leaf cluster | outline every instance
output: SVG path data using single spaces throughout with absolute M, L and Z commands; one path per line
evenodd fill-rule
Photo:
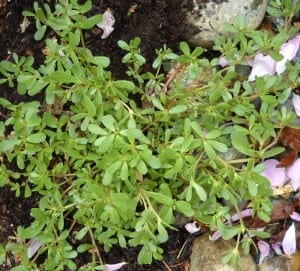
M 23 15 L 35 17 L 37 30 L 35 38 L 41 40 L 47 29 L 51 28 L 56 32 L 58 39 L 46 39 L 46 55 L 44 63 L 38 68 L 33 67 L 34 57 L 20 57 L 14 54 L 11 61 L 3 60 L 0 64 L 1 84 L 7 84 L 21 95 L 42 95 L 43 102 L 36 100 L 15 104 L 4 98 L 0 98 L 0 106 L 10 113 L 1 116 L 0 127 L 0 186 L 8 185 L 20 196 L 30 197 L 34 192 L 40 195 L 38 207 L 31 210 L 33 221 L 30 226 L 17 228 L 21 243 L 9 243 L 5 249 L 22 257 L 22 264 L 11 270 L 34 270 L 38 268 L 46 270 L 101 270 L 103 264 L 99 250 L 99 244 L 107 251 L 116 244 L 122 247 L 141 246 L 138 261 L 143 264 L 149 264 L 155 259 L 162 259 L 163 250 L 159 245 L 168 240 L 168 230 L 175 230 L 176 216 L 179 212 L 187 217 L 196 219 L 210 226 L 211 230 L 219 229 L 225 240 L 246 233 L 261 236 L 257 232 L 247 228 L 241 223 L 232 227 L 224 224 L 232 212 L 238 210 L 240 203 L 251 201 L 255 216 L 267 222 L 272 208 L 270 201 L 272 194 L 268 181 L 259 174 L 263 169 L 260 163 L 265 159 L 280 154 L 284 149 L 277 146 L 278 131 L 293 122 L 295 114 L 287 111 L 283 105 L 297 83 L 300 67 L 290 65 L 286 76 L 265 76 L 250 84 L 238 69 L 238 65 L 245 65 L 249 56 L 260 50 L 275 50 L 288 35 L 282 32 L 270 41 L 271 37 L 259 31 L 240 33 L 230 40 L 220 40 L 214 47 L 229 58 L 230 66 L 220 70 L 217 58 L 209 59 L 202 57 L 203 48 L 191 49 L 185 41 L 180 44 L 181 54 L 175 54 L 167 47 L 157 50 L 157 58 L 152 65 L 154 72 L 141 73 L 141 68 L 146 62 L 139 49 L 140 39 L 136 38 L 129 42 L 119 41 L 119 46 L 126 51 L 123 62 L 128 64 L 128 74 L 133 80 L 114 80 L 109 70 L 109 58 L 95 55 L 85 46 L 82 33 L 102 20 L 101 14 L 86 18 L 85 14 L 91 7 L 92 1 L 86 1 L 83 6 L 74 1 L 59 0 L 53 12 L 48 5 L 34 4 L 34 13 L 25 11 Z M 167 92 L 161 91 L 165 81 L 164 69 L 169 66 L 170 61 L 176 61 L 184 66 Z M 37 263 L 35 258 L 29 260 L 25 241 L 33 238 L 43 244 L 38 253 L 45 255 L 43 262 Z M 83 252 L 89 252 L 93 256 L 89 267 L 78 267 L 74 259 Z M 249 251 L 250 242 L 243 242 L 245 251 Z M 139 100 L 130 99 L 130 94 L 138 94 Z M 234 152 L 233 158 L 229 158 L 228 154 Z M 6 251 L 1 247 L 1 256 Z

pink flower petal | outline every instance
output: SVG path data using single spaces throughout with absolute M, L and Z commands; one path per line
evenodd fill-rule
M 209 236 L 209 240 L 214 241 L 215 241 L 221 238 L 221 234 L 219 230 L 218 230 L 214 232 L 212 236 Z
M 291 184 L 293 187 L 294 191 L 298 190 L 300 186 L 300 158 L 298 158 L 291 166 L 287 168 L 287 175 L 290 179 L 291 180 Z
M 269 160 L 265 160 L 263 163 L 265 166 L 265 168 L 261 175 L 267 178 L 270 182 L 272 187 L 281 186 L 285 183 L 286 179 L 286 173 L 284 168 L 277 168 L 276 166 L 278 165 L 279 161 L 275 159 L 267 159 Z
M 272 247 L 276 254 L 277 255 L 282 255 L 283 254 L 281 249 L 282 245 L 281 242 L 277 242 L 273 244 L 272 243 Z
M 290 218 L 294 220 L 295 221 L 296 221 L 300 222 L 300 214 L 299 213 L 294 211 L 294 213 L 293 211 L 291 215 L 290 213 Z
M 219 59 L 219 64 L 221 67 L 225 67 L 229 65 L 229 63 L 226 58 L 227 57 L 223 56 Z
M 35 238 L 31 239 L 28 243 L 28 257 L 29 259 L 32 258 L 43 244 L 36 240 L 38 239 Z
M 293 94 L 292 102 L 297 116 L 300 117 L 300 96 L 295 94 Z
M 192 234 L 200 231 L 201 228 L 195 220 L 194 222 L 188 223 L 185 225 L 185 229 L 190 233 Z
M 296 232 L 294 223 L 292 223 L 292 224 L 286 232 L 282 241 L 282 247 L 285 254 L 289 256 L 296 252 Z
M 260 252 L 259 263 L 260 264 L 262 264 L 263 260 L 270 254 L 270 245 L 266 242 L 261 240 L 259 241 L 258 241 L 257 245 Z
M 250 82 L 255 81 L 256 77 L 260 77 L 266 75 L 273 75 L 276 71 L 276 61 L 270 56 L 269 55 L 265 56 L 262 54 L 260 53 L 255 56 L 252 68 L 252 70 L 248 78 L 249 83 Z
M 101 28 L 103 31 L 101 38 L 104 39 L 106 38 L 113 32 L 114 28 L 113 26 L 115 22 L 115 19 L 110 9 L 107 9 L 103 14 L 103 18 L 101 22 L 97 24 L 97 27 Z
M 121 263 L 113 264 L 105 264 L 105 268 L 104 271 L 113 271 L 118 270 L 123 266 L 129 263 L 125 262 L 119 262 Z
M 234 222 L 238 220 L 239 220 L 239 216 L 243 217 L 241 218 L 252 216 L 253 212 L 252 213 L 252 209 L 248 208 L 249 209 L 245 209 L 240 212 L 240 215 L 236 213 L 237 214 L 232 215 L 231 220 Z
M 279 53 L 283 55 L 287 60 L 293 60 L 296 56 L 300 47 L 300 35 L 298 35 L 291 39 L 287 42 L 282 45 L 280 50 Z
M 276 72 L 279 74 L 281 74 L 285 71 L 286 67 L 286 62 L 294 59 L 296 56 L 300 47 L 300 35 L 297 35 L 297 36 L 287 42 L 282 45 L 280 50 L 279 52 L 282 56 L 283 54 L 283 59 L 276 64 Z

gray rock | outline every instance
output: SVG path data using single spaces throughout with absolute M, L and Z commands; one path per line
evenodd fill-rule
M 222 239 L 215 241 L 209 241 L 209 233 L 207 233 L 195 239 L 193 243 L 192 252 L 190 258 L 191 263 L 190 266 L 190 271 L 246 271 L 256 271 L 257 269 L 256 264 L 253 259 L 250 255 L 245 255 L 241 254 L 241 266 L 236 268 L 226 264 L 222 264 L 222 256 L 227 252 L 231 250 L 235 247 L 235 241 L 233 240 L 226 241 Z
M 266 260 L 260 265 L 258 271 L 292 271 L 292 263 L 291 259 L 281 256 L 277 256 L 279 257 L 273 257 Z
M 231 35 L 224 28 L 225 23 L 234 23 L 236 17 L 240 14 L 245 15 L 246 26 L 255 28 L 259 26 L 264 16 L 267 4 L 267 0 L 192 0 L 185 0 L 182 5 L 183 11 L 186 12 L 186 20 L 184 24 L 187 41 L 194 45 L 206 47 L 210 47 L 217 38 L 221 36 L 226 36 Z

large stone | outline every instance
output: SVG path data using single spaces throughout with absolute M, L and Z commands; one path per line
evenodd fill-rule
M 264 17 L 267 3 L 267 0 L 192 0 L 184 0 L 182 6 L 183 10 L 186 14 L 186 20 L 184 24 L 185 28 L 185 33 L 187 41 L 194 45 L 199 45 L 205 47 L 210 47 L 217 38 L 221 36 L 228 36 L 231 34 L 226 31 L 224 27 L 226 23 L 230 24 L 235 22 L 236 17 L 240 14 L 244 15 L 247 27 L 255 28 L 259 26 Z
M 294 271 L 299 269 L 292 269 L 292 262 L 289 258 L 282 256 L 279 257 L 273 257 L 266 260 L 260 265 L 258 271 Z
M 190 266 L 190 271 L 252 271 L 256 271 L 257 269 L 256 264 L 253 259 L 250 255 L 245 255 L 241 254 L 241 266 L 234 268 L 231 266 L 226 264 L 222 264 L 222 256 L 227 252 L 231 250 L 235 247 L 235 241 L 233 240 L 226 241 L 222 239 L 215 241 L 209 240 L 209 233 L 207 233 L 195 239 L 193 243 L 192 252 L 190 258 L 191 263 Z

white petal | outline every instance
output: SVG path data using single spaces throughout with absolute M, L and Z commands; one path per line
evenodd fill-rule
M 105 268 L 104 271 L 114 271 L 118 270 L 123 266 L 129 263 L 125 262 L 119 262 L 121 263 L 113 264 L 105 264 Z
M 209 236 L 209 240 L 214 241 L 215 241 L 221 238 L 221 234 L 219 230 L 218 230 L 214 232 L 212 236 Z
M 300 117 L 300 96 L 295 94 L 293 94 L 292 102 L 297 116 Z
M 284 57 L 281 61 L 277 62 L 276 67 L 276 71 L 278 75 L 282 74 L 286 69 L 286 65 L 287 59 L 285 58 Z
M 286 232 L 282 241 L 282 246 L 283 250 L 286 255 L 291 255 L 296 252 L 296 235 L 295 226 L 293 222 L 292 224 Z
M 282 45 L 280 50 L 279 53 L 283 55 L 283 57 L 287 60 L 293 60 L 297 54 L 298 51 L 300 46 L 300 35 L 297 35 L 297 36 L 291 39 L 287 42 Z
M 227 57 L 223 56 L 219 59 L 219 64 L 221 67 L 225 67 L 229 65 L 229 63 L 226 58 Z
M 185 225 L 185 229 L 190 233 L 192 234 L 200 231 L 201 228 L 195 220 L 194 222 L 188 223 Z
M 286 67 L 286 62 L 292 60 L 296 57 L 300 47 L 300 35 L 297 35 L 297 36 L 287 42 L 282 45 L 279 52 L 283 57 L 283 59 L 276 64 L 276 70 L 277 74 L 281 74 L 285 71 Z
M 101 39 L 105 39 L 113 32 L 114 28 L 110 26 L 105 27 L 107 28 L 103 28 L 103 32 L 101 36 Z
M 283 254 L 281 248 L 281 242 L 277 242 L 274 244 L 272 244 L 272 247 L 274 251 L 276 254 L 277 255 L 282 255 Z
M 110 9 L 107 9 L 103 14 L 103 18 L 101 22 L 97 24 L 97 27 L 101 28 L 103 31 L 103 33 L 101 37 L 103 39 L 107 38 L 112 32 L 114 30 L 113 26 L 115 22 L 115 19 Z
M 297 191 L 299 189 L 300 185 L 300 158 L 298 158 L 291 166 L 287 168 L 287 176 L 290 178 L 292 186 L 293 186 L 294 191 Z
M 34 255 L 39 249 L 43 244 L 36 240 L 36 238 L 31 239 L 28 243 L 28 257 L 29 259 L 33 257 Z
M 256 76 L 257 77 L 260 77 L 266 75 L 273 75 L 275 72 L 276 65 L 276 61 L 270 56 L 269 55 L 265 56 L 262 54 L 260 53 L 255 56 L 252 68 L 252 70 L 248 78 L 249 83 L 250 82 L 255 81 Z

